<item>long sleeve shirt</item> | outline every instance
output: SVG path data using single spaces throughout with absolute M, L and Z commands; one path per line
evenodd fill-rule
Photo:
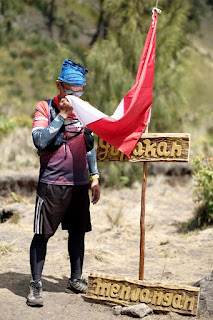
M 32 134 L 34 143 L 40 154 L 40 181 L 46 183 L 52 183 L 62 185 L 79 185 L 88 183 L 88 169 L 89 167 L 90 174 L 93 175 L 98 173 L 95 150 L 93 149 L 87 153 L 86 152 L 83 129 L 77 118 L 72 114 L 65 120 L 59 113 L 51 123 L 50 121 L 48 101 L 40 101 L 37 105 L 35 109 Z M 65 121 L 67 130 L 65 139 L 63 143 L 61 143 L 60 136 L 60 131 Z M 50 152 L 44 150 L 54 142 L 54 146 L 60 145 Z M 53 98 L 53 102 L 58 106 L 59 102 L 58 96 Z

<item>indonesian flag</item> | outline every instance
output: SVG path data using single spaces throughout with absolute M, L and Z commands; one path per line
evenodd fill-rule
M 101 138 L 128 156 L 134 148 L 141 135 L 148 124 L 153 98 L 152 93 L 154 77 L 155 51 L 158 8 L 153 15 L 152 20 L 145 43 L 141 57 L 134 85 L 131 89 L 125 96 L 120 103 L 112 116 L 108 116 L 95 108 L 86 102 L 77 97 L 72 95 L 66 96 L 73 107 L 75 114 L 82 123 L 89 129 Z

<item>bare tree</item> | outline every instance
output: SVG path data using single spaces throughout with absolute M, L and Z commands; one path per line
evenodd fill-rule
M 48 26 L 50 31 L 52 31 L 52 27 L 54 20 L 54 16 L 55 4 L 55 0 L 51 0 L 49 13 L 48 14 Z
M 0 3 L 0 11 L 1 15 L 4 15 L 5 14 L 5 10 L 6 2 L 5 0 L 1 0 Z
M 90 43 L 90 45 L 93 45 L 95 43 L 99 36 L 105 38 L 107 34 L 107 29 L 108 23 L 105 19 L 104 16 L 104 12 L 103 8 L 104 0 L 99 0 L 100 2 L 100 10 L 99 19 L 96 32 L 93 37 Z

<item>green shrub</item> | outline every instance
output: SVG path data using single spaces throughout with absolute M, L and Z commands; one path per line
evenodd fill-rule
M 213 158 L 209 159 L 202 158 L 197 156 L 193 163 L 194 170 L 193 172 L 193 176 L 195 184 L 195 197 L 194 201 L 199 204 L 195 211 L 196 217 L 197 227 L 207 226 L 213 224 Z
M 16 126 L 21 127 L 25 127 L 32 128 L 32 118 L 24 114 L 23 114 L 16 116 L 14 119 L 15 123 L 16 121 Z
M 14 129 L 16 125 L 14 121 L 15 120 L 10 119 L 7 115 L 0 115 L 0 139 L 3 135 L 7 134 L 10 131 Z
M 13 130 L 17 127 L 26 127 L 31 128 L 32 126 L 32 120 L 29 116 L 22 114 L 13 118 L 10 118 L 8 115 L 0 114 L 0 139 L 7 135 L 7 134 Z
M 102 162 L 98 163 L 98 167 L 100 174 L 101 183 L 103 187 L 131 187 L 133 183 L 137 181 L 141 181 L 142 177 L 143 167 L 141 162 L 139 163 L 132 163 L 126 162 L 113 161 L 111 162 Z

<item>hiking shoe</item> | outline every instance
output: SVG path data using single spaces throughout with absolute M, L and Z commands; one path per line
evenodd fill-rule
M 43 306 L 42 289 L 42 285 L 41 281 L 37 282 L 35 281 L 31 281 L 30 284 L 30 292 L 27 298 L 27 305 L 32 306 Z
M 69 279 L 67 284 L 67 288 L 65 290 L 66 293 L 73 293 L 71 292 L 78 293 L 82 293 L 86 294 L 87 288 L 87 282 L 86 280 L 82 278 L 83 279 L 75 279 L 73 280 Z

